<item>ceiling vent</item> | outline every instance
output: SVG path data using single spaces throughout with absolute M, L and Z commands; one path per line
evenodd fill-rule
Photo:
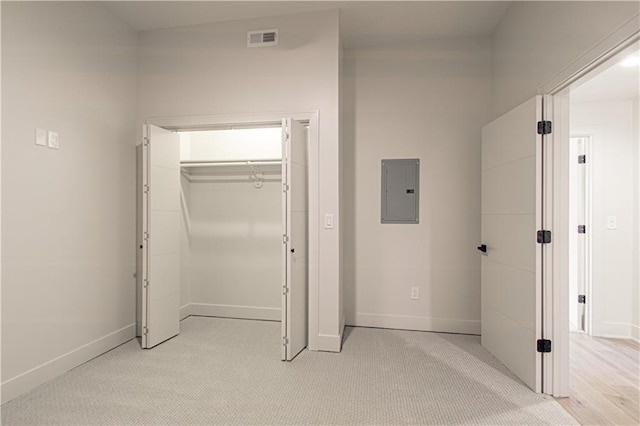
M 278 29 L 270 29 L 266 30 L 249 31 L 247 34 L 247 47 L 261 47 L 278 45 Z

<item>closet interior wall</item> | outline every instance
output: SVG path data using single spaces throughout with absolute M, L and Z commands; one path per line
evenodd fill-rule
M 271 129 L 232 131 L 190 132 L 181 134 L 181 162 L 214 162 L 219 164 L 206 167 L 183 167 L 182 180 L 182 195 L 183 201 L 181 318 L 190 315 L 200 315 L 271 320 L 281 320 L 282 252 L 282 216 L 281 131 L 280 127 Z M 258 161 L 256 166 L 237 164 L 247 161 Z M 219 165 L 232 161 L 236 165 Z

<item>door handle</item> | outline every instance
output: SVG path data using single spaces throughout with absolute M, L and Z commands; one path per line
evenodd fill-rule
M 487 251 L 487 246 L 485 244 L 481 244 L 481 245 L 477 247 L 477 250 L 482 251 L 480 252 L 486 253 Z

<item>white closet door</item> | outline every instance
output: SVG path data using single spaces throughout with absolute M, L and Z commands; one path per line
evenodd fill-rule
M 143 146 L 143 221 L 142 310 L 142 348 L 150 348 L 157 345 L 179 333 L 180 254 L 180 147 L 178 134 L 149 124 L 145 129 L 145 142 Z
M 283 197 L 283 210 L 285 214 L 283 248 L 283 274 L 285 278 L 285 286 L 283 290 L 282 329 L 283 338 L 282 359 L 290 361 L 307 346 L 308 316 L 307 312 L 308 296 L 308 192 L 307 188 L 308 164 L 308 141 L 306 127 L 292 119 L 283 119 L 283 160 L 282 173 L 284 186 Z
M 541 288 L 541 258 L 543 244 L 537 243 L 537 231 L 541 229 L 542 172 L 542 136 L 537 133 L 538 121 L 542 120 L 542 98 L 537 96 L 497 119 L 483 128 L 482 141 L 482 189 L 481 224 L 482 242 L 486 247 L 486 253 L 482 255 L 481 265 L 482 283 L 482 345 L 487 349 L 534 391 L 541 392 L 541 355 L 537 350 L 537 340 L 541 338 L 542 299 Z

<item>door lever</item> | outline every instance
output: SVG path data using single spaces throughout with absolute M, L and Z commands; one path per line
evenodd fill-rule
M 488 252 L 487 251 L 487 246 L 484 244 L 483 244 L 479 246 L 478 245 L 477 250 L 478 250 L 484 253 Z

